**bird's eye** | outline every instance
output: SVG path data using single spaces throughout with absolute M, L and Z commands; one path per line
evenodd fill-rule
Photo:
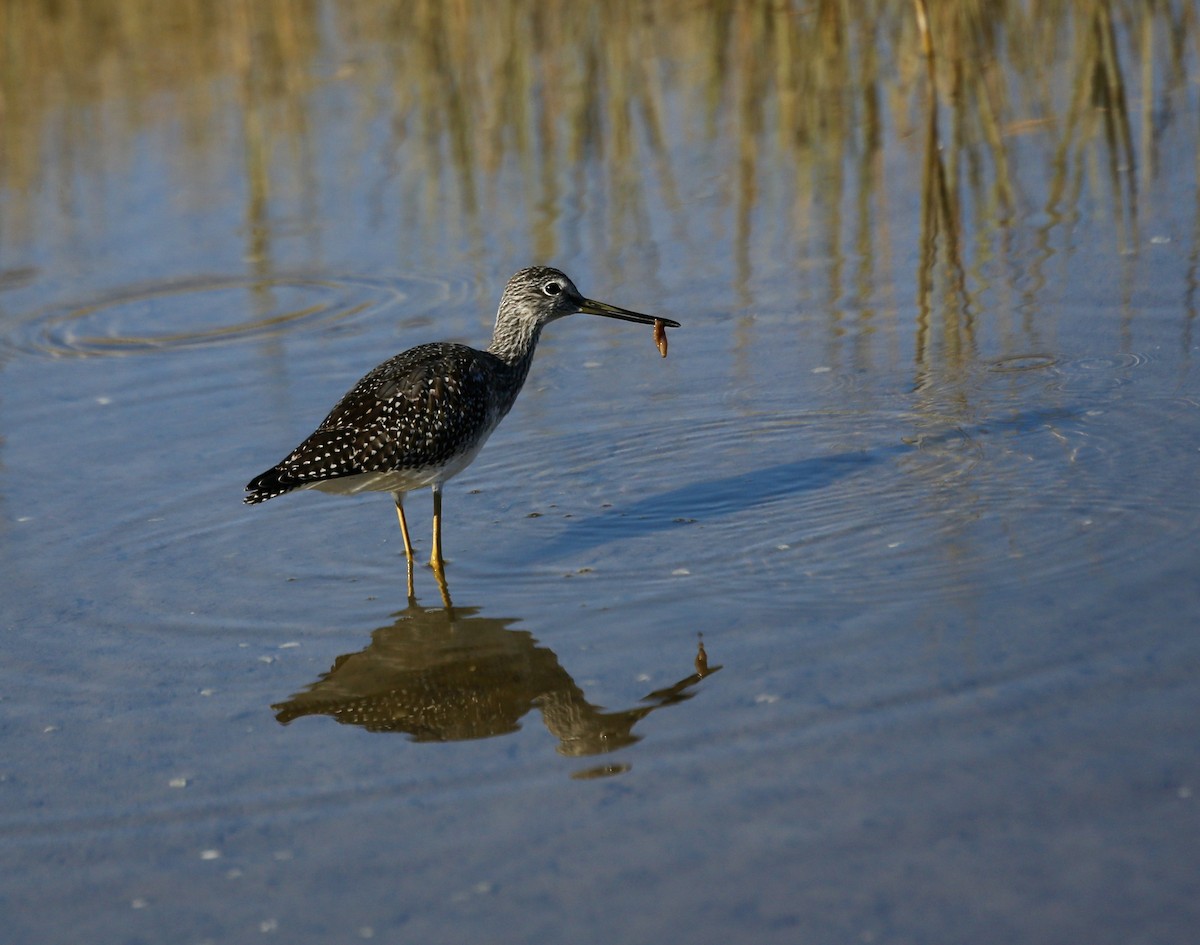
M 544 292 L 549 296 L 555 296 L 561 293 L 563 287 L 557 282 L 548 282 L 543 288 Z

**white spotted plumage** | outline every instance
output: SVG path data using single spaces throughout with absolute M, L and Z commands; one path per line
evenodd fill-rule
M 435 533 L 441 485 L 469 465 L 500 421 L 509 412 L 527 376 L 541 330 L 549 322 L 579 311 L 653 325 L 655 318 L 583 298 L 565 273 L 546 267 L 532 267 L 516 273 L 507 283 L 497 314 L 492 340 L 486 352 L 455 343 L 432 343 L 414 347 L 376 366 L 346 393 L 314 432 L 277 464 L 247 484 L 246 504 L 256 504 L 295 490 L 313 489 L 345 495 L 371 490 L 392 492 L 400 509 L 404 492 L 428 486 L 435 490 Z M 674 328 L 678 323 L 660 320 Z

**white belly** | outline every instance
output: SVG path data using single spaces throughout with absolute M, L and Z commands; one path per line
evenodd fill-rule
M 426 487 L 439 486 L 466 468 L 474 459 L 486 440 L 485 436 L 470 450 L 460 454 L 444 466 L 390 471 L 371 472 L 308 483 L 300 488 L 318 490 L 329 494 L 350 495 L 366 492 L 407 492 Z

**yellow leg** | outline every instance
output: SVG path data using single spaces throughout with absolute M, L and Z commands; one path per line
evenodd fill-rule
M 450 619 L 453 621 L 455 616 L 453 610 L 453 605 L 449 593 L 445 577 L 444 570 L 440 567 L 434 567 L 434 574 L 437 581 L 443 604 Z
M 402 502 L 404 493 L 400 492 L 394 494 L 395 505 L 404 543 L 406 556 L 411 568 L 411 565 L 414 560 L 414 551 L 410 538 L 405 516 Z
M 442 497 L 440 487 L 436 486 L 433 489 L 433 525 L 432 548 L 430 564 L 435 570 L 440 572 L 445 564 L 442 554 L 441 531 L 441 515 Z

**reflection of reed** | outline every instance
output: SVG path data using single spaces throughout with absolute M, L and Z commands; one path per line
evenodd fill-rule
M 0 6 L 0 30 L 13 37 L 0 61 L 0 115 L 6 132 L 0 179 L 8 203 L 0 231 L 30 227 L 28 197 L 42 186 L 72 186 L 79 168 L 95 172 L 126 157 L 130 139 L 147 124 L 177 123 L 180 161 L 191 171 L 224 159 L 236 134 L 245 157 L 248 258 L 264 261 L 270 252 L 270 201 L 290 174 L 311 190 L 314 114 L 322 90 L 336 81 L 357 114 L 352 127 L 386 112 L 394 135 L 383 151 L 404 154 L 402 192 L 415 227 L 447 218 L 461 220 L 471 239 L 520 227 L 540 256 L 551 257 L 562 250 L 564 196 L 590 185 L 588 225 L 610 233 L 608 267 L 654 267 L 649 206 L 659 199 L 679 217 L 679 182 L 695 168 L 679 165 L 671 144 L 681 138 L 729 142 L 730 168 L 712 168 L 733 228 L 736 277 L 744 293 L 755 265 L 756 209 L 767 199 L 790 199 L 797 252 L 828 258 L 833 300 L 870 281 L 870 235 L 882 217 L 878 153 L 903 145 L 911 113 L 939 112 L 938 161 L 925 192 L 927 224 L 938 223 L 948 267 L 963 266 L 967 245 L 985 245 L 1021 205 L 1016 144 L 1034 132 L 1044 141 L 1052 179 L 1045 212 L 1056 221 L 1076 215 L 1085 178 L 1101 174 L 1123 246 L 1133 245 L 1138 175 L 1154 173 L 1156 110 L 1186 83 L 1198 21 L 1169 5 L 1053 0 L 1023 4 L 977 0 L 876 0 L 855 5 L 668 1 L 651 5 L 533 0 L 404 3 L 181 0 L 162 5 L 138 0 L 62 4 L 31 1 Z M 861 246 L 867 250 L 855 274 L 843 274 L 841 260 Z M 848 234 L 841 212 L 848 192 L 860 202 Z M 355 132 L 352 148 L 380 150 L 379 138 Z
M 1127 249 L 1132 243 L 1132 228 L 1136 221 L 1136 177 L 1137 157 L 1134 151 L 1125 84 L 1119 59 L 1111 12 L 1107 4 L 1092 9 L 1087 27 L 1079 30 L 1073 63 L 1078 71 L 1074 81 L 1074 92 L 1065 123 L 1065 132 L 1058 141 L 1054 163 L 1055 173 L 1049 204 L 1050 208 L 1065 210 L 1064 203 L 1074 204 L 1083 181 L 1084 143 L 1103 135 L 1108 176 L 1121 249 Z M 1145 155 L 1148 167 L 1154 163 L 1152 146 Z M 1074 197 L 1066 201 L 1066 193 Z
M 424 608 L 412 601 L 392 625 L 375 630 L 370 644 L 360 652 L 340 656 L 328 672 L 302 692 L 273 707 L 283 725 L 306 715 L 327 715 L 344 724 L 360 726 L 372 732 L 404 732 L 416 741 L 451 741 L 492 737 L 517 731 L 521 719 L 536 707 L 558 743 L 558 752 L 572 757 L 610 752 L 639 740 L 632 728 L 654 710 L 690 699 L 692 686 L 721 667 L 709 667 L 703 645 L 699 646 L 693 673 L 644 697 L 641 705 L 611 713 L 591 704 L 552 651 L 539 644 L 529 633 L 508 628 L 513 621 L 479 616 L 476 608 Z
M 929 336 L 935 308 L 931 297 L 940 254 L 945 261 L 946 298 L 939 308 L 943 329 L 941 350 L 952 364 L 962 364 L 966 348 L 973 348 L 973 336 L 961 252 L 961 204 L 959 190 L 951 181 L 952 163 L 949 168 L 945 159 L 939 120 L 941 105 L 938 87 L 938 54 L 931 34 L 926 0 L 914 0 L 921 50 L 927 68 L 928 86 L 920 227 L 918 240 L 920 249 L 917 279 L 917 305 L 918 315 L 915 360 L 922 382 L 930 370 L 931 346 Z M 956 82 L 962 75 L 956 69 L 954 75 Z

